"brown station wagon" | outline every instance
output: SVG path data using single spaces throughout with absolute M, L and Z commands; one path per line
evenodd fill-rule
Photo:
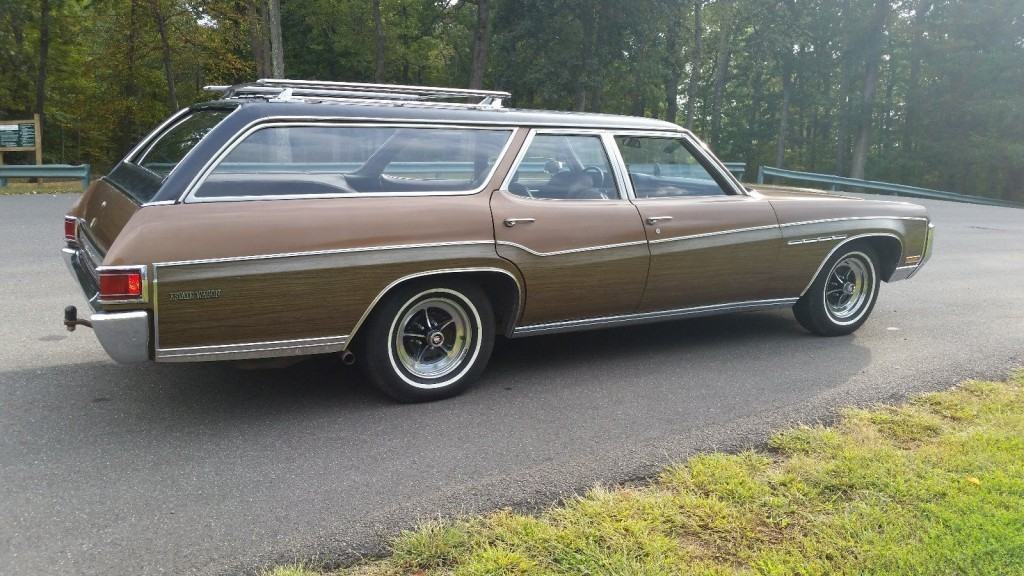
M 305 81 L 265 80 L 218 89 L 224 97 L 180 111 L 160 126 L 84 194 L 66 218 L 64 255 L 88 298 L 92 317 L 80 320 L 73 306 L 64 311 L 66 326 L 89 325 L 115 361 L 186 362 L 332 354 L 360 365 L 381 390 L 403 401 L 432 400 L 458 393 L 483 372 L 497 335 L 515 337 L 789 306 L 805 329 L 821 335 L 850 334 L 866 320 L 876 302 L 880 283 L 912 278 L 929 257 L 933 231 L 925 208 L 909 203 L 859 199 L 808 190 L 743 186 L 694 135 L 674 124 L 646 118 L 505 109 L 503 92 Z

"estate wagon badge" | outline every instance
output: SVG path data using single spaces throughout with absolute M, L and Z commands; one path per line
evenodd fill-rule
M 186 301 L 219 299 L 222 293 L 222 289 L 209 289 L 207 290 L 200 290 L 172 292 L 168 295 L 170 301 Z

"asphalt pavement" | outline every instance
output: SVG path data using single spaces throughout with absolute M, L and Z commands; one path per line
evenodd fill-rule
M 1024 210 L 925 201 L 938 227 L 933 260 L 912 280 L 884 286 L 871 320 L 853 336 L 829 339 L 807 335 L 785 310 L 499 342 L 486 377 L 464 396 L 434 404 L 398 406 L 370 389 L 356 371 L 324 358 L 284 369 L 253 371 L 220 364 L 119 366 L 110 361 L 87 328 L 69 335 L 60 324 L 63 305 L 86 303 L 61 261 L 62 217 L 74 196 L 0 196 L 0 574 L 243 574 L 268 563 L 301 560 L 330 563 L 380 551 L 389 536 L 420 521 L 509 506 L 531 510 L 592 485 L 640 478 L 697 451 L 758 446 L 775 430 L 790 423 L 829 420 L 839 406 L 898 400 L 909 394 L 946 387 L 970 377 L 1001 377 L 1024 364 Z

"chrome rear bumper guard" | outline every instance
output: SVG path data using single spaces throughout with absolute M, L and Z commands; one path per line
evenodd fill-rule
M 97 287 L 94 280 L 79 261 L 81 257 L 79 251 L 71 248 L 64 248 L 62 252 L 65 262 L 73 276 L 77 279 L 93 311 L 87 321 L 75 320 L 72 324 L 91 327 L 103 348 L 114 361 L 125 364 L 143 362 L 150 360 L 150 320 L 148 311 L 106 312 L 96 312 Z M 69 312 L 65 309 L 65 325 L 68 325 Z M 77 318 L 77 311 L 72 311 L 73 318 Z

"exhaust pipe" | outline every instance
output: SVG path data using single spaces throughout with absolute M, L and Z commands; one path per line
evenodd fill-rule
M 356 361 L 356 357 L 354 353 L 348 350 L 346 350 L 341 353 L 341 360 L 344 365 L 350 366 L 354 365 Z

